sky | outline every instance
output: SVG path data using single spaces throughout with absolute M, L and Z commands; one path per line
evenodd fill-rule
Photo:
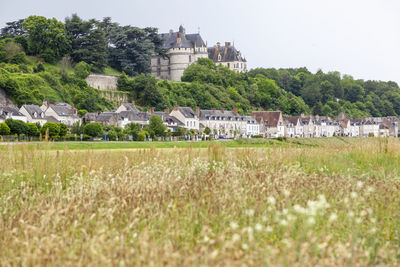
M 54 17 L 62 21 L 74 12 L 84 19 L 109 17 L 122 25 L 145 27 L 150 26 L 159 28 L 159 32 L 166 32 L 170 29 L 177 30 L 182 23 L 188 33 L 200 33 L 203 39 L 211 46 L 218 42 L 232 41 L 247 59 L 249 68 L 263 67 L 286 68 L 306 67 L 314 73 L 321 68 L 324 72 L 335 71 L 351 75 L 356 79 L 394 81 L 400 84 L 400 0 L 394 0 L 228 0 L 203 0 L 199 1 L 185 0 L 143 0 L 70 0 L 66 1 L 52 0 L 0 0 L 0 27 L 4 27 L 5 23 L 32 15 L 41 15 L 47 17 Z

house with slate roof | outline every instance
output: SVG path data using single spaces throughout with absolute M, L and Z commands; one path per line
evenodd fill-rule
M 187 34 L 185 28 L 181 25 L 178 32 L 171 30 L 167 33 L 159 34 L 163 42 L 162 48 L 167 49 L 167 57 L 164 58 L 154 54 L 151 59 L 151 74 L 162 79 L 166 79 L 174 81 L 181 81 L 181 77 L 185 69 L 199 58 L 208 58 L 207 47 L 199 33 L 191 34 Z
M 66 103 L 58 103 L 50 104 L 48 101 L 44 101 L 42 106 L 40 108 L 45 114 L 46 117 L 53 117 L 58 121 L 67 125 L 67 126 L 71 126 L 75 123 L 77 122 L 81 122 L 81 120 L 77 114 L 77 110 L 75 108 L 70 105 Z
M 12 106 L 7 105 L 5 106 L 0 106 L 0 119 L 3 123 L 6 119 L 10 118 L 14 120 L 20 120 L 26 123 L 27 121 L 27 117 L 20 112 L 19 111 L 18 109 Z
M 134 101 L 130 102 L 132 103 L 121 103 L 117 110 L 115 111 L 118 113 L 122 112 L 123 111 L 129 111 L 140 112 L 139 108 L 138 110 L 137 108 Z
M 237 109 L 235 109 L 232 111 L 222 109 L 220 110 L 214 109 L 208 110 L 204 110 L 196 109 L 196 111 L 200 120 L 201 130 L 203 130 L 207 127 L 211 129 L 211 134 L 218 137 L 223 136 L 224 138 L 247 137 L 247 125 L 249 120 L 251 120 L 249 124 L 256 125 L 255 119 L 244 116 L 239 115 Z M 254 129 L 255 133 L 258 129 Z M 252 131 L 253 133 L 253 127 Z
M 264 124 L 263 131 L 261 134 L 265 137 L 283 137 L 285 133 L 285 129 L 283 117 L 281 111 L 254 111 L 256 112 L 252 112 L 252 116 L 256 118 L 256 119 Z
M 229 42 L 225 42 L 225 46 L 221 46 L 220 41 L 213 47 L 208 47 L 208 57 L 212 60 L 218 65 L 222 65 L 234 71 L 239 72 L 247 72 L 247 63 L 246 59 L 242 56 L 241 52 L 236 49 L 234 45 Z
M 23 105 L 20 109 L 19 111 L 25 116 L 27 117 L 27 122 L 32 123 L 39 123 L 42 127 L 47 121 L 46 116 L 44 112 L 45 111 L 42 111 L 38 105 Z

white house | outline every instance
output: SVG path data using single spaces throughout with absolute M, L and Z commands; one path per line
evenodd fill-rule
M 9 118 L 13 119 L 14 120 L 18 120 L 22 121 L 26 123 L 27 121 L 27 117 L 22 114 L 18 109 L 10 106 L 0 106 L 0 115 L 3 119 L 2 120 L 4 121 Z
M 70 105 L 66 103 L 59 103 L 51 104 L 48 102 L 43 102 L 43 105 L 39 108 L 44 112 L 46 117 L 53 117 L 58 121 L 67 125 L 67 126 L 71 126 L 75 123 L 77 122 L 81 123 L 81 119 L 78 117 L 76 109 Z
M 28 122 L 31 123 L 38 123 L 42 126 L 47 122 L 46 115 L 45 117 L 45 113 L 43 110 L 42 111 L 38 105 L 23 105 L 20 109 L 19 111 L 25 116 L 26 116 Z
M 178 107 L 176 105 L 169 115 L 176 118 L 177 119 L 184 124 L 184 128 L 187 129 L 191 129 L 199 131 L 200 128 L 198 115 L 189 107 Z M 198 110 L 195 111 L 199 111 L 199 107 Z
M 225 138 L 233 138 L 241 136 L 245 137 L 249 135 L 253 135 L 253 131 L 257 133 L 257 129 L 253 127 L 249 127 L 248 124 L 254 125 L 258 123 L 252 121 L 248 122 L 250 120 L 245 116 L 239 115 L 237 109 L 232 110 L 234 111 L 211 109 L 213 110 L 199 110 L 199 115 L 201 131 L 207 127 L 211 129 L 211 134 L 218 136 L 222 136 Z M 248 129 L 252 129 L 248 133 Z

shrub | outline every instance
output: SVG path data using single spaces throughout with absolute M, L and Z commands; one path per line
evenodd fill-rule
M 103 135 L 104 134 L 104 130 L 102 125 L 99 123 L 89 123 L 85 125 L 83 129 L 84 134 L 85 134 L 91 137 L 99 137 Z
M 60 132 L 60 128 L 58 124 L 51 122 L 46 122 L 41 129 L 41 132 L 42 136 L 45 136 L 48 130 L 48 135 L 50 138 L 54 138 L 58 137 Z
M 0 123 L 0 135 L 4 136 L 5 135 L 9 135 L 11 132 L 9 126 L 5 123 Z

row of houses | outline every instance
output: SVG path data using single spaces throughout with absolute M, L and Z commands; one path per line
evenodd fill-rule
M 210 128 L 210 134 L 216 137 L 227 138 L 261 136 L 269 138 L 275 137 L 304 138 L 342 136 L 352 137 L 385 136 L 398 137 L 398 117 L 358 118 L 351 118 L 342 112 L 336 119 L 325 116 L 317 116 L 307 115 L 293 116 L 285 115 L 278 111 L 255 111 L 249 116 L 240 115 L 237 110 L 212 109 L 206 110 L 198 108 L 194 111 L 191 107 L 174 107 L 173 110 L 156 111 L 152 108 L 148 111 L 141 111 L 133 103 L 121 103 L 117 110 L 98 113 L 88 113 L 82 118 L 87 122 L 98 122 L 105 126 L 112 125 L 124 128 L 128 123 L 136 123 L 143 127 L 149 124 L 150 117 L 154 115 L 159 116 L 170 131 L 175 132 L 180 128 L 203 133 L 206 128 Z M 41 106 L 35 105 L 24 105 L 19 109 L 11 105 L 0 106 L 0 123 L 10 118 L 27 122 L 43 124 L 47 122 L 63 123 L 70 127 L 77 122 L 82 123 L 82 119 L 77 114 L 77 110 L 71 105 L 64 103 L 50 103 L 46 101 Z

